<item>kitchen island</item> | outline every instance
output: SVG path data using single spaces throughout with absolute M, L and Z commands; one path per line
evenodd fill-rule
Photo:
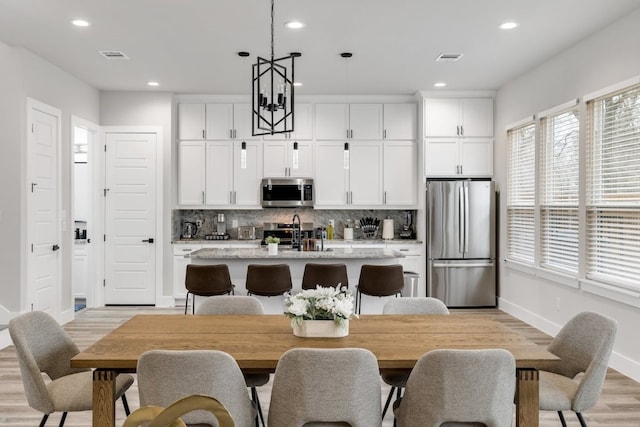
M 301 285 L 304 269 L 306 263 L 322 263 L 326 264 L 341 263 L 347 266 L 349 281 L 349 288 L 355 295 L 355 289 L 358 282 L 361 266 L 365 264 L 385 265 L 398 264 L 405 255 L 398 251 L 388 248 L 357 248 L 332 248 L 321 251 L 300 251 L 289 249 L 279 249 L 277 255 L 269 255 L 266 248 L 241 248 L 201 249 L 194 251 L 189 255 L 191 264 L 224 264 L 228 265 L 232 281 L 236 287 L 236 295 L 246 295 L 245 282 L 248 264 L 289 264 L 294 292 L 301 290 Z M 386 298 L 368 298 L 363 295 L 363 313 L 381 313 Z M 259 297 L 267 313 L 282 313 L 283 309 L 281 297 Z M 201 297 L 196 301 L 202 301 Z

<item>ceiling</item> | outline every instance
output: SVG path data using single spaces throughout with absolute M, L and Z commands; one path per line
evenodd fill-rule
M 275 0 L 275 56 L 285 56 L 296 50 L 303 54 L 295 63 L 296 80 L 303 83 L 296 94 L 412 94 L 419 90 L 434 90 L 433 84 L 441 80 L 447 83 L 445 90 L 493 90 L 593 33 L 640 7 L 639 0 Z M 22 46 L 100 90 L 165 91 L 180 93 L 245 94 L 251 91 L 251 66 L 257 55 L 268 58 L 270 53 L 270 0 L 0 0 L 0 41 L 13 46 Z M 99 54 L 100 49 L 123 51 L 130 59 L 107 60 Z M 458 62 L 434 62 L 440 53 L 464 53 Z M 299 30 L 286 29 L 283 24 L 291 20 L 303 21 L 307 26 Z M 86 28 L 73 27 L 69 22 L 76 18 L 88 19 L 92 25 Z M 506 21 L 517 21 L 520 27 L 510 31 L 500 30 L 497 26 Z M 342 59 L 339 54 L 346 51 L 354 53 L 351 59 Z M 161 85 L 152 89 L 145 84 L 152 79 Z M 243 59 L 236 54 L 247 50 L 252 56 Z

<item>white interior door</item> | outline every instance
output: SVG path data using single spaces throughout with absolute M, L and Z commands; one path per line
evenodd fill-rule
M 47 312 L 57 319 L 60 306 L 60 262 L 59 179 L 60 111 L 29 99 L 28 113 L 30 130 L 28 134 L 28 226 L 29 252 L 27 269 L 28 273 L 28 309 Z
M 155 304 L 156 286 L 156 249 L 155 245 L 156 221 L 156 153 L 157 135 L 153 133 L 106 133 L 106 156 L 105 179 L 106 186 L 105 219 L 105 304 Z

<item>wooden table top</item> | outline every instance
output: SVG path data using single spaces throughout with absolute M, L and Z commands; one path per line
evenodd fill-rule
M 131 371 L 135 371 L 139 356 L 146 351 L 156 349 L 190 350 L 213 349 L 228 352 L 246 372 L 273 372 L 280 357 L 287 350 L 298 347 L 317 348 L 342 348 L 355 347 L 366 348 L 376 355 L 381 370 L 411 369 L 419 358 L 426 352 L 439 348 L 456 349 L 504 348 L 515 356 L 517 367 L 543 369 L 558 361 L 557 357 L 504 325 L 484 317 L 464 314 L 438 315 L 363 315 L 358 319 L 351 320 L 349 336 L 341 338 L 301 338 L 293 335 L 289 319 L 282 315 L 234 315 L 192 316 L 166 315 L 137 315 L 93 345 L 73 358 L 71 362 L 71 367 L 98 368 Z

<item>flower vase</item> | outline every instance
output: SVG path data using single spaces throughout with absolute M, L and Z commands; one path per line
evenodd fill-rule
M 278 244 L 276 243 L 268 243 L 268 255 L 277 255 L 278 253 Z
M 349 319 L 343 321 L 343 324 L 341 325 L 332 320 L 304 320 L 300 323 L 293 324 L 293 334 L 298 337 L 327 338 L 335 338 L 344 337 L 349 334 Z

